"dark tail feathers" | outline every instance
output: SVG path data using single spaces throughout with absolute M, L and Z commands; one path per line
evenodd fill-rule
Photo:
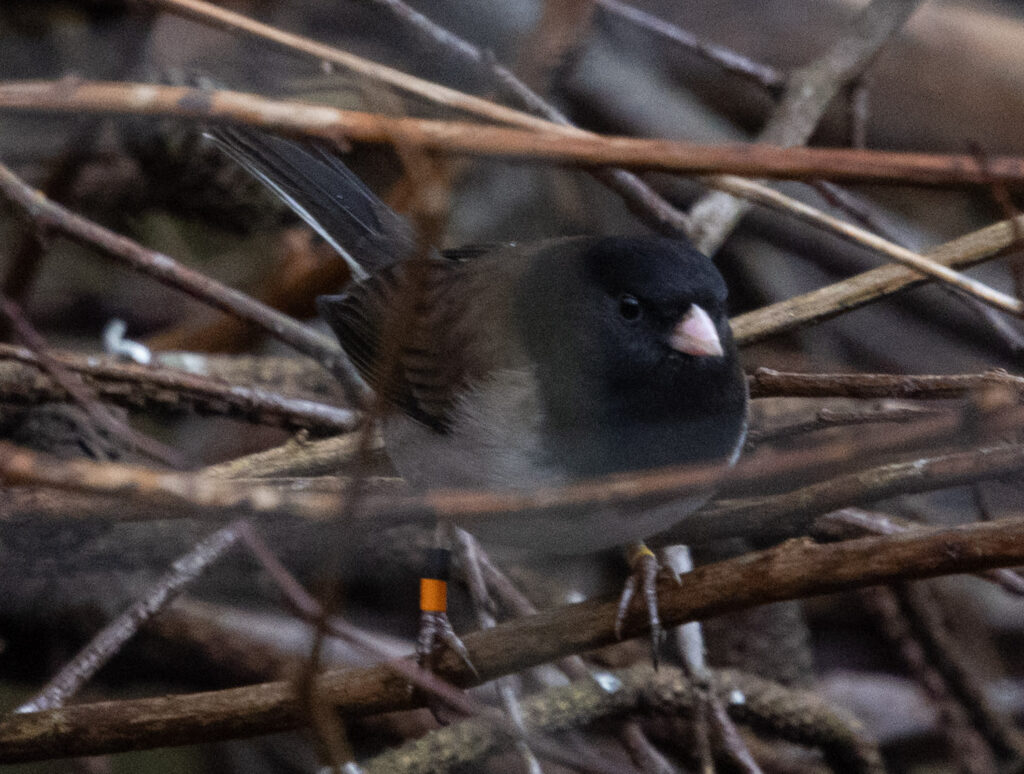
M 364 183 L 335 156 L 317 144 L 295 142 L 254 130 L 234 127 L 215 127 L 206 133 L 223 150 L 267 187 L 323 238 L 334 247 L 349 264 L 356 280 L 412 255 L 414 240 L 409 224 L 375 195 Z

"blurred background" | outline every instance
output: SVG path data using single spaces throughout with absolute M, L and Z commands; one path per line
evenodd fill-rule
M 187 122 L 82 116 L 29 116 L 0 112 L 0 161 L 65 206 L 316 326 L 313 299 L 347 282 L 345 264 Z M 599 132 L 716 143 L 752 140 L 773 110 L 777 94 L 639 26 L 609 6 L 589 0 L 415 0 L 414 9 L 492 55 L 581 126 Z M 357 109 L 431 117 L 453 117 L 436 106 L 391 92 L 308 58 L 134 2 L 5 0 L 0 5 L 0 81 L 68 78 L 201 85 Z M 836 99 L 812 138 L 812 145 L 1024 155 L 1024 11 L 1017 2 L 932 2 L 925 3 L 875 60 L 853 94 Z M 153 351 L 209 354 L 227 378 L 339 404 L 344 398 L 326 374 L 307 362 L 298 376 L 261 365 L 292 354 L 250 328 L 62 239 L 47 239 L 43 249 L 9 207 L 0 206 L 0 284 L 53 347 L 100 352 L 103 328 L 115 317 Z M 40 685 L 108 615 L 119 610 L 207 530 L 199 522 L 134 525 L 39 523 L 0 517 L 0 680 L 0 707 L 13 706 Z M 920 690 L 870 605 L 857 593 L 754 612 L 747 620 L 708 624 L 710 658 L 812 688 L 859 714 L 879 737 L 892 771 L 937 772 L 973 770 L 944 745 L 942 706 Z M 287 673 L 301 656 L 308 634 L 286 615 L 271 584 L 240 550 L 208 573 L 166 625 L 152 626 L 111 665 L 83 699 L 234 685 Z M 999 367 L 1021 373 L 1022 325 L 931 285 L 743 350 L 745 366 L 814 372 L 973 373 Z M 617 197 L 583 170 L 455 157 L 442 165 L 450 195 L 442 247 L 584 233 L 639 233 L 646 230 Z M 365 549 L 340 551 L 310 525 L 265 525 L 284 562 L 302 577 L 341 580 L 346 614 L 371 629 L 396 653 L 407 652 L 415 624 L 415 550 L 429 538 L 412 530 L 375 536 Z M 866 3 L 835 0 L 631 0 L 633 6 L 784 74 L 811 61 L 844 33 Z M 753 209 L 713 258 L 729 282 L 734 315 L 788 298 L 884 263 L 881 257 L 775 212 Z M 224 7 L 457 89 L 492 96 L 493 82 L 452 53 L 423 39 L 374 0 L 236 0 Z M 1016 204 L 985 190 L 860 185 L 834 190 L 801 183 L 779 183 L 778 189 L 839 216 L 860 222 L 919 252 L 1011 215 Z M 927 585 L 954 639 L 970 649 L 972 666 L 1006 717 L 1024 714 L 1024 602 L 978 581 L 945 580 Z M 309 771 L 313 749 L 298 736 L 270 744 L 241 742 L 175 752 L 20 767 L 10 771 Z M 196 469 L 283 444 L 288 432 L 219 418 L 134 414 L 131 421 L 182 451 Z M 995 483 L 897 499 L 878 508 L 916 520 L 946 524 L 1022 512 L 1020 482 Z M 514 569 L 515 577 L 541 606 L 563 602 L 571 592 L 610 593 L 622 575 L 621 558 L 611 556 Z M 83 420 L 64 404 L 0 406 L 2 437 L 69 457 L 84 453 L 75 428 Z M 411 185 L 395 152 L 355 145 L 344 160 L 399 212 L 408 208 Z M 430 727 L 424 712 L 357 723 L 351 733 L 363 755 Z M 754 426 L 782 424 L 826 404 L 790 399 L 757 402 Z M 704 191 L 695 180 L 647 174 L 644 179 L 684 212 Z M 1014 292 L 1012 259 L 991 262 L 970 273 L 1002 291 Z M 622 664 L 645 654 L 643 643 L 628 643 L 596 657 L 601 663 Z M 660 743 L 685 767 L 693 763 L 667 733 Z M 473 617 L 455 601 L 456 629 L 473 628 Z M 811 771 L 822 763 L 809 760 L 776 771 Z M 330 658 L 346 663 L 359 657 L 339 651 Z M 820 442 L 843 443 L 842 429 Z

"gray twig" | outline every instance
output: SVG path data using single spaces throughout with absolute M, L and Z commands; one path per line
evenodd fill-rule
M 756 61 L 732 49 L 703 40 L 696 35 L 647 12 L 619 0 L 595 0 L 596 4 L 611 15 L 621 18 L 641 28 L 694 52 L 720 67 L 727 72 L 739 75 L 760 85 L 772 92 L 780 91 L 786 84 L 785 74 L 770 66 Z
M 185 588 L 238 541 L 240 521 L 217 530 L 172 564 L 170 571 L 156 582 L 144 598 L 138 601 L 106 626 L 30 700 L 17 708 L 16 713 L 31 713 L 61 707 L 70 698 L 133 637 L 141 626 L 171 603 Z
M 780 103 L 757 137 L 757 142 L 785 146 L 802 145 L 807 141 L 829 104 L 844 86 L 860 75 L 887 42 L 895 36 L 923 0 L 873 0 L 858 16 L 848 33 L 835 42 L 823 55 L 806 66 L 791 73 Z M 690 235 L 698 249 L 709 255 L 714 254 L 750 205 L 727 194 L 713 192 L 702 197 L 690 208 L 691 228 Z

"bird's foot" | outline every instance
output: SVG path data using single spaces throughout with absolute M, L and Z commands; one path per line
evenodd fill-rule
M 632 544 L 627 548 L 627 558 L 631 571 L 621 594 L 615 621 L 615 633 L 617 638 L 621 639 L 623 626 L 631 603 L 639 591 L 646 606 L 650 628 L 652 660 L 656 669 L 659 663 L 659 650 L 666 637 L 665 631 L 661 624 L 658 606 L 657 591 L 657 579 L 661 566 L 655 555 L 643 542 Z
M 418 665 L 428 669 L 440 650 L 439 646 L 446 646 L 456 654 L 474 675 L 478 674 L 469 658 L 468 651 L 462 641 L 455 633 L 447 614 L 447 592 L 450 569 L 450 551 L 446 548 L 435 548 L 428 551 L 426 565 L 420 581 L 420 608 L 421 612 L 416 652 Z
M 431 663 L 444 646 L 452 650 L 472 673 L 479 676 L 469 657 L 469 653 L 463 642 L 454 631 L 446 612 L 438 611 L 422 610 L 420 620 L 416 651 L 418 664 L 422 667 L 429 668 Z

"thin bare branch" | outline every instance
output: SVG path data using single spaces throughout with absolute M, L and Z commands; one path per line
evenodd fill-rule
M 145 0 L 154 6 L 192 19 L 204 24 L 210 24 L 224 29 L 241 32 L 292 51 L 306 54 L 324 62 L 339 66 L 377 82 L 386 84 L 405 93 L 417 96 L 438 104 L 503 123 L 540 128 L 550 128 L 550 123 L 520 111 L 505 107 L 491 101 L 463 93 L 371 61 L 335 47 L 319 43 L 303 36 L 292 34 L 203 0 Z
M 833 217 L 811 206 L 761 185 L 736 177 L 720 177 L 708 181 L 710 186 L 725 191 L 749 201 L 755 202 L 789 214 L 833 233 L 851 243 L 866 247 L 922 274 L 938 280 L 992 307 L 1017 316 L 1024 314 L 1024 301 L 1001 292 L 951 269 L 947 266 L 928 257 L 914 252 L 861 228 Z
M 911 406 L 885 406 L 862 409 L 839 410 L 828 408 L 819 409 L 812 417 L 776 427 L 748 431 L 745 447 L 747 452 L 764 443 L 773 443 L 810 432 L 835 428 L 880 423 L 906 423 L 935 412 L 926 408 Z
M 355 405 L 361 405 L 368 393 L 368 389 L 337 345 L 327 337 L 283 314 L 256 301 L 246 294 L 226 286 L 194 270 L 180 264 L 167 255 L 150 250 L 70 211 L 33 190 L 4 165 L 0 163 L 0 194 L 20 209 L 26 217 L 44 229 L 58 232 L 80 244 L 98 249 L 108 256 L 208 304 L 253 323 L 271 335 L 315 359 L 339 378 Z
M 870 231 L 894 243 L 900 242 L 894 231 L 877 216 L 877 209 L 852 192 L 835 184 L 824 181 L 815 181 L 810 184 L 831 206 L 839 209 L 852 219 Z M 1024 352 L 1024 334 L 1012 323 L 999 314 L 992 308 L 971 297 L 958 292 L 947 286 L 940 286 L 952 297 L 969 309 L 989 326 L 992 334 L 999 340 L 1007 352 L 1014 355 Z M 1018 213 L 1011 209 L 1006 216 L 1011 223 Z M 1018 298 L 1024 297 L 1021 293 L 1016 292 Z M 1011 274 L 1015 265 L 1014 261 L 1011 265 Z M 1019 238 L 1014 241 L 1020 245 Z
M 701 39 L 694 34 L 641 9 L 618 0 L 593 0 L 599 7 L 611 15 L 625 20 L 651 33 L 676 44 L 703 57 L 726 71 L 746 78 L 773 92 L 781 90 L 786 84 L 786 75 L 773 67 L 753 60 L 734 50 Z
M 811 324 L 815 324 L 921 284 L 921 275 L 902 266 L 886 265 L 854 276 L 842 281 L 733 318 L 731 322 L 737 342 L 745 346 Z M 924 254 L 934 262 L 963 270 L 994 257 L 1014 244 L 1016 240 L 1015 226 L 1024 223 L 1024 215 L 1013 221 L 1001 221 L 951 241 Z
M 848 84 L 862 74 L 885 44 L 898 34 L 906 21 L 921 4 L 921 0 L 874 0 L 857 15 L 848 30 L 817 59 L 790 74 L 781 100 L 771 117 L 758 135 L 757 142 L 787 147 L 805 144 L 833 99 Z M 708 255 L 713 255 L 748 208 L 747 204 L 721 192 L 713 192 L 701 198 L 690 209 L 692 225 L 690 235 L 698 249 Z
M 849 86 L 847 97 L 847 118 L 849 125 L 849 142 L 852 147 L 863 148 L 867 146 L 867 132 L 871 86 L 871 78 L 868 73 L 864 73 Z
M 351 69 L 368 77 L 439 104 L 457 108 L 476 115 L 520 127 L 536 129 L 546 128 L 577 136 L 588 136 L 588 132 L 574 127 L 564 115 L 534 92 L 510 70 L 473 44 L 432 21 L 400 0 L 376 0 L 378 5 L 391 12 L 395 19 L 417 31 L 422 39 L 458 57 L 482 74 L 491 76 L 504 93 L 528 112 L 513 110 L 483 99 L 464 94 L 368 61 L 349 53 L 251 21 L 240 15 L 196 0 L 155 0 L 169 9 L 184 12 L 196 19 L 212 21 L 262 37 L 284 46 Z M 622 169 L 597 170 L 596 176 L 622 197 L 628 208 L 657 230 L 670 234 L 685 233 L 689 219 L 638 177 Z
M 185 467 L 184 460 L 176 450 L 139 432 L 111 413 L 79 375 L 66 368 L 60 361 L 50 356 L 49 349 L 45 341 L 23 315 L 17 304 L 0 295 L 0 313 L 7 319 L 18 336 L 32 350 L 37 366 L 51 377 L 55 384 L 83 410 L 92 424 L 86 424 L 83 429 L 96 450 L 104 449 L 104 445 L 98 434 L 98 429 L 103 429 L 129 446 L 173 467 L 180 468 Z
M 481 549 L 476 540 L 463 530 L 452 529 L 452 540 L 464 574 L 479 628 L 484 629 L 493 628 L 496 624 L 494 601 L 490 597 L 483 577 L 482 564 L 479 558 Z M 522 769 L 528 774 L 543 774 L 539 762 L 528 744 L 528 730 L 524 722 L 521 702 L 516 683 L 510 677 L 501 677 L 496 682 L 495 687 L 508 720 L 521 732 L 521 738 L 515 740 L 514 745 L 521 762 Z
M 996 446 L 903 462 L 885 464 L 821 481 L 783 494 L 766 497 L 715 501 L 661 535 L 657 543 L 680 542 L 694 544 L 735 537 L 781 539 L 805 534 L 814 516 L 851 505 L 864 505 L 898 495 L 955 487 L 976 481 L 1018 475 L 1024 460 L 1024 447 Z
M 836 184 L 820 180 L 811 182 L 810 185 L 830 206 L 839 210 L 868 230 L 892 242 L 898 242 L 898 238 L 894 230 L 878 216 L 880 208 L 869 203 L 864 197 Z
M 284 396 L 262 388 L 229 384 L 219 379 L 201 376 L 174 369 L 123 363 L 104 356 L 87 356 L 51 351 L 50 358 L 81 378 L 102 399 L 128 408 L 169 412 L 192 412 L 208 415 L 221 415 L 261 424 L 311 430 L 321 434 L 349 432 L 359 423 L 358 415 L 350 410 L 315 401 Z M 0 401 L 13 405 L 65 400 L 68 394 L 57 382 L 47 379 L 37 356 L 27 349 L 0 344 Z
M 890 184 L 957 185 L 988 185 L 995 178 L 1010 182 L 1024 181 L 1024 158 L 994 157 L 984 169 L 973 156 L 824 148 L 784 147 L 762 144 L 702 145 L 668 140 L 602 136 L 547 123 L 543 132 L 459 122 L 393 117 L 305 103 L 273 100 L 250 94 L 135 83 L 37 81 L 0 84 L 0 109 L 34 112 L 144 115 L 242 123 L 270 130 L 339 142 L 344 148 L 349 141 L 395 145 L 432 151 L 549 161 L 582 166 L 611 166 L 699 175 L 718 173 L 774 178 L 856 180 Z
M 907 610 L 897 585 L 896 589 L 881 587 L 862 590 L 862 597 L 878 620 L 883 633 L 897 648 L 902 659 L 937 710 L 943 732 L 959 766 L 957 768 L 965 774 L 995 774 L 998 770 L 993 750 L 972 725 L 965 707 L 950 691 L 946 682 L 930 661 L 916 633 L 907 618 Z
M 930 665 L 940 674 L 951 695 L 959 704 L 988 747 L 1002 758 L 1024 763 L 1024 734 L 1016 727 L 1011 719 L 997 711 L 985 693 L 983 676 L 972 662 L 971 654 L 959 640 L 952 635 L 945 621 L 950 611 L 943 609 L 930 584 L 920 583 L 915 584 L 901 583 L 894 587 L 903 611 L 913 629 Z
M 77 121 L 41 183 L 41 189 L 48 198 L 59 202 L 71 193 L 78 174 L 104 125 L 102 119 L 94 118 L 89 120 Z M 1 292 L 22 307 L 35 284 L 42 265 L 46 245 L 33 230 L 11 247 L 8 261 L 0 281 Z M 124 78 L 139 68 L 141 56 L 148 50 L 149 36 L 155 14 L 145 12 L 125 17 L 123 29 L 129 33 L 121 39 L 127 43 L 119 49 L 116 78 Z M 4 326 L 0 320 L 0 338 L 6 338 Z
M 203 540 L 190 551 L 176 560 L 167 574 L 160 578 L 146 595 L 103 628 L 84 648 L 49 681 L 45 688 L 30 700 L 16 708 L 16 713 L 34 713 L 63 706 L 105 664 L 132 638 L 143 624 L 166 607 L 212 564 L 216 562 L 238 539 L 238 523 L 221 528 Z

